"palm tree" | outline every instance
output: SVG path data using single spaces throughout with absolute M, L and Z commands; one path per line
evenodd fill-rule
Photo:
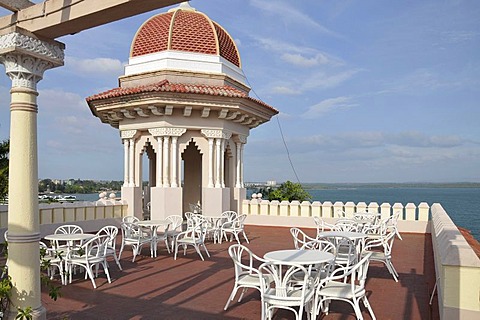
M 8 190 L 9 160 L 8 156 L 9 154 L 9 140 L 5 140 L 1 142 L 0 143 L 0 200 L 5 200 L 8 194 Z

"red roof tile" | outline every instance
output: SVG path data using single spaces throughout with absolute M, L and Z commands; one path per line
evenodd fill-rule
M 214 86 L 190 84 L 175 83 L 171 83 L 167 79 L 154 84 L 142 86 L 125 88 L 120 87 L 109 90 L 86 98 L 87 102 L 125 96 L 136 94 L 156 92 L 188 93 L 190 93 L 217 96 L 231 97 L 240 98 L 244 98 L 259 104 L 266 108 L 277 112 L 277 110 L 269 105 L 260 100 L 249 97 L 247 94 L 239 90 L 229 86 Z
M 230 35 L 220 26 L 203 13 L 192 10 L 183 10 L 179 7 L 176 11 L 159 14 L 153 17 L 144 23 L 137 32 L 132 43 L 131 52 L 131 56 L 134 57 L 167 50 L 174 50 L 206 54 L 219 55 L 240 68 L 240 57 L 236 46 Z

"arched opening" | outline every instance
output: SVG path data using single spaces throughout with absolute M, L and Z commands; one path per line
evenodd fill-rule
M 201 203 L 202 197 L 202 154 L 192 139 L 187 146 L 182 154 L 182 170 L 183 192 L 183 212 L 190 211 L 190 204 L 196 204 Z

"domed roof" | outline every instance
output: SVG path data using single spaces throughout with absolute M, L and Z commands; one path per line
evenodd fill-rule
M 131 48 L 130 57 L 136 57 L 168 50 L 172 50 L 213 55 L 217 55 L 222 57 L 241 69 L 241 62 L 237 47 L 231 36 L 218 24 L 202 13 L 197 11 L 188 4 L 188 2 L 184 2 L 179 6 L 164 13 L 159 14 L 149 19 L 140 27 L 135 36 Z

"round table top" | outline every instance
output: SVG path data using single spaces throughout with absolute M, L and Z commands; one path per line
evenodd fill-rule
M 368 235 L 364 233 L 347 231 L 325 231 L 323 232 L 319 232 L 318 235 L 320 237 L 343 237 L 351 239 L 362 239 L 367 237 Z
M 50 240 L 50 241 L 54 240 L 61 241 L 73 241 L 88 240 L 96 236 L 97 235 L 85 233 L 73 233 L 67 234 L 59 233 L 57 234 L 51 234 L 44 237 L 46 240 Z
M 318 264 L 331 261 L 334 259 L 334 255 L 330 253 L 322 251 L 316 250 L 302 250 L 290 249 L 288 250 L 281 250 L 273 251 L 269 252 L 264 255 L 264 259 L 274 262 L 288 262 L 297 263 L 303 265 L 309 265 Z
M 144 221 L 140 221 L 136 222 L 137 225 L 142 226 L 148 227 L 153 226 L 167 225 L 170 224 L 170 221 L 166 220 L 142 220 Z

